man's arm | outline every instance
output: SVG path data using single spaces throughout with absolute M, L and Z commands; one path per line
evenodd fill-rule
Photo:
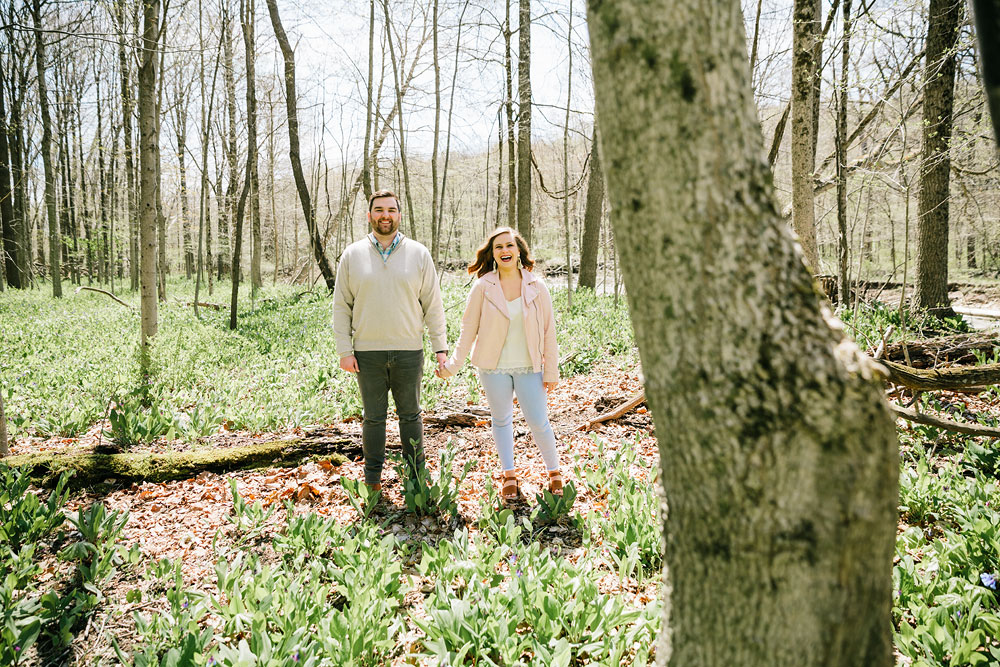
M 429 252 L 425 250 L 426 255 L 422 274 L 420 295 L 419 299 L 423 314 L 424 323 L 428 330 L 433 352 L 443 354 L 446 361 L 448 348 L 446 332 L 446 324 L 443 306 L 435 268 Z
M 357 372 L 357 362 L 354 356 L 352 333 L 354 295 L 351 291 L 349 283 L 349 258 L 346 252 L 341 258 L 337 273 L 334 292 L 333 323 L 336 347 L 342 369 L 349 372 Z

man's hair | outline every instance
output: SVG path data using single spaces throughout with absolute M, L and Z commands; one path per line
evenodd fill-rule
M 371 212 L 374 199 L 380 198 L 393 197 L 396 201 L 397 209 L 400 208 L 398 196 L 392 191 L 387 189 L 379 190 L 372 193 L 368 200 L 368 211 Z

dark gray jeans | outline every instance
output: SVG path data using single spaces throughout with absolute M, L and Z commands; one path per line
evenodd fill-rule
M 415 457 L 419 468 L 424 466 L 420 393 L 423 370 L 423 350 L 401 351 L 355 351 L 359 369 L 357 376 L 363 407 L 363 450 L 365 462 L 365 481 L 370 484 L 380 483 L 385 456 L 386 424 L 389 391 L 391 390 L 399 419 L 399 429 L 404 459 L 408 461 Z

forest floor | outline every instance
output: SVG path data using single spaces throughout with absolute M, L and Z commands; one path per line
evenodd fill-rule
M 191 479 L 161 483 L 143 483 L 99 493 L 86 490 L 72 493 L 64 508 L 71 513 L 102 501 L 109 511 L 128 512 L 128 519 L 117 541 L 127 550 L 137 544 L 141 557 L 136 566 L 124 565 L 102 588 L 105 599 L 63 652 L 35 661 L 29 653 L 27 664 L 41 664 L 54 657 L 70 665 L 116 663 L 113 640 L 127 653 L 137 647 L 136 611 L 146 616 L 169 612 L 170 600 L 157 593 L 163 582 L 147 577 L 142 568 L 166 559 L 179 565 L 184 587 L 216 596 L 216 566 L 222 552 L 244 544 L 231 518 L 235 510 L 229 484 L 234 483 L 244 503 L 277 508 L 255 531 L 254 548 L 266 552 L 266 543 L 285 528 L 289 506 L 297 513 L 313 513 L 349 527 L 360 519 L 349 501 L 340 477 L 363 481 L 363 461 L 357 455 L 347 463 L 335 466 L 327 460 L 305 460 L 300 466 L 236 471 L 221 475 L 205 472 Z M 559 442 L 564 475 L 577 491 L 573 511 L 584 518 L 594 513 L 607 515 L 607 494 L 593 493 L 579 477 L 594 456 L 614 456 L 618 448 L 630 448 L 631 472 L 640 483 L 651 486 L 659 458 L 649 413 L 644 403 L 621 418 L 581 430 L 601 412 L 617 406 L 642 389 L 636 371 L 624 372 L 615 364 L 596 365 L 590 373 L 563 380 L 549 396 L 550 419 Z M 435 545 L 463 527 L 474 535 L 500 484 L 499 462 L 486 416 L 472 427 L 425 425 L 425 449 L 428 468 L 436 479 L 442 450 L 454 452 L 454 471 L 473 461 L 474 465 L 457 493 L 459 516 L 453 520 L 415 516 L 406 509 L 397 472 L 387 460 L 382 501 L 375 510 L 374 519 L 403 543 Z M 146 447 L 128 451 L 163 453 L 202 448 L 224 448 L 318 433 L 350 439 L 348 450 L 360 451 L 361 423 L 356 416 L 340 422 L 277 432 L 239 432 L 220 428 L 218 433 L 195 442 L 159 440 Z M 538 494 L 545 488 L 544 464 L 519 411 L 514 422 L 518 468 L 525 500 L 510 505 L 516 517 L 529 520 Z M 623 598 L 630 607 L 642 608 L 659 598 L 659 579 L 649 573 L 633 578 L 619 577 L 610 561 L 596 584 L 601 592 Z M 22 437 L 12 443 L 12 454 L 94 451 L 109 423 L 102 420 L 78 438 Z M 584 539 L 579 527 L 563 521 L 538 527 L 534 540 L 572 563 L 582 556 Z M 453 385 L 426 417 L 440 416 L 474 407 L 464 386 Z M 41 582 L 65 580 L 71 568 L 58 560 L 56 547 L 43 553 Z M 411 626 L 399 658 L 392 664 L 414 664 L 411 650 L 423 634 Z M 397 423 L 391 415 L 388 427 L 387 453 L 400 450 Z M 421 558 L 419 549 L 402 565 L 411 572 Z M 419 596 L 409 603 L 419 605 Z

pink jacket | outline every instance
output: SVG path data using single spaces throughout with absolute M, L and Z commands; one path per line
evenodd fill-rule
M 446 375 L 453 375 L 460 370 L 471 350 L 471 363 L 476 367 L 490 370 L 496 368 L 510 325 L 506 301 L 497 272 L 493 271 L 476 281 L 469 295 L 461 326 L 461 334 L 453 355 L 445 365 Z M 521 268 L 521 291 L 526 337 L 534 372 L 543 371 L 543 382 L 555 382 L 559 379 L 558 352 L 554 315 L 550 295 L 543 281 L 531 272 Z

